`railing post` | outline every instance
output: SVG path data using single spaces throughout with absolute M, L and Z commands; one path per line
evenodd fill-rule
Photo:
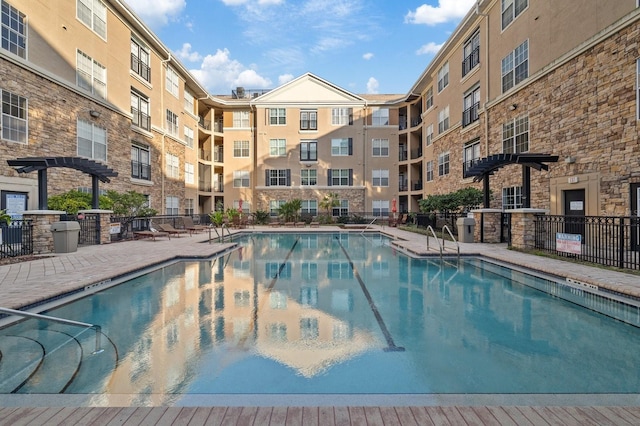
M 625 252 L 624 248 L 625 244 L 624 239 L 625 234 L 624 229 L 624 224 L 625 220 L 624 218 L 620 218 L 619 229 L 619 267 L 620 269 L 624 269 L 625 263 Z

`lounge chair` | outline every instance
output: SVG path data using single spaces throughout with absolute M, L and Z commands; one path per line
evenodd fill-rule
M 306 222 L 302 221 L 298 222 L 296 222 L 294 223 L 294 227 L 302 227 L 302 228 L 306 227 Z
M 171 235 L 177 235 L 178 237 L 182 234 L 186 234 L 187 232 L 190 236 L 192 232 L 188 230 L 182 229 L 178 229 L 174 228 L 171 224 L 163 223 L 165 224 L 157 224 L 157 227 L 162 231 L 167 233 Z
M 200 232 L 205 230 L 208 228 L 207 226 L 194 224 L 193 220 L 190 216 L 187 216 L 183 217 L 183 224 L 185 229 L 192 232 Z
M 166 232 L 154 230 L 145 230 L 141 231 L 136 231 L 132 234 L 134 234 L 134 238 L 138 239 L 147 238 L 151 238 L 154 242 L 156 238 L 157 237 L 167 237 L 170 241 L 170 234 Z
M 276 221 L 271 221 L 270 224 L 271 227 L 278 227 L 282 225 L 282 223 L 278 220 L 274 220 Z
M 312 228 L 318 228 L 320 225 L 320 223 L 316 221 L 311 221 L 309 225 Z

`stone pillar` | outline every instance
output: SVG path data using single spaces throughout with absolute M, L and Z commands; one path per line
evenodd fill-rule
M 530 250 L 535 248 L 535 226 L 534 222 L 536 214 L 548 214 L 549 210 L 539 209 L 524 208 L 522 209 L 514 209 L 509 211 L 511 214 L 511 247 L 521 250 Z
M 88 210 L 81 210 L 77 212 L 80 214 L 87 214 L 98 215 L 98 219 L 100 223 L 100 236 L 99 240 L 100 244 L 109 244 L 111 241 L 111 236 L 110 232 L 111 228 L 111 216 L 114 212 L 110 210 L 92 209 Z
M 478 210 L 471 210 L 475 221 L 474 238 L 474 242 L 489 243 L 500 243 L 502 210 L 498 209 L 476 209 Z
M 32 210 L 23 212 L 23 220 L 31 220 L 33 226 L 32 230 L 33 234 L 33 254 L 42 254 L 53 253 L 54 251 L 53 233 L 51 231 L 51 224 L 60 220 L 60 215 L 64 214 L 67 212 L 52 210 Z

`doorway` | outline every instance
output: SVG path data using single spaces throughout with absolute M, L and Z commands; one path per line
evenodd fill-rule
M 630 187 L 631 187 L 631 207 L 630 211 L 631 215 L 631 246 L 632 250 L 640 250 L 640 183 L 632 183 Z
M 582 240 L 584 243 L 584 231 L 585 227 L 584 220 L 579 218 L 585 216 L 585 189 L 577 189 L 573 190 L 567 190 L 563 191 L 564 199 L 564 214 L 566 217 L 564 233 L 579 234 L 582 236 Z

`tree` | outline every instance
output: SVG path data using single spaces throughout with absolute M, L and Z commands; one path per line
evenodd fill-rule
M 301 210 L 302 204 L 302 200 L 298 199 L 293 199 L 280 205 L 278 212 L 285 222 L 291 222 L 296 221 L 299 215 L 299 211 Z
M 468 187 L 459 190 L 453 193 L 443 194 L 432 194 L 419 201 L 419 207 L 421 212 L 425 213 L 438 212 L 442 213 L 465 212 L 481 204 L 483 197 L 483 192 L 475 188 Z
M 326 194 L 320 202 L 319 207 L 326 210 L 328 215 L 332 209 L 340 206 L 339 194 L 332 192 L 327 194 Z
M 68 192 L 48 197 L 47 204 L 49 209 L 65 211 L 68 214 L 76 214 L 80 210 L 87 210 L 92 208 L 92 195 L 88 193 L 77 191 L 79 190 L 70 190 Z M 99 196 L 99 207 L 102 209 L 111 209 L 111 201 L 104 195 Z
M 115 216 L 123 216 L 137 218 L 155 216 L 158 212 L 148 206 L 148 200 L 145 195 L 134 191 L 128 191 L 123 193 L 119 193 L 110 189 L 106 194 L 107 199 L 109 200 L 111 205 L 110 209 L 113 210 Z

